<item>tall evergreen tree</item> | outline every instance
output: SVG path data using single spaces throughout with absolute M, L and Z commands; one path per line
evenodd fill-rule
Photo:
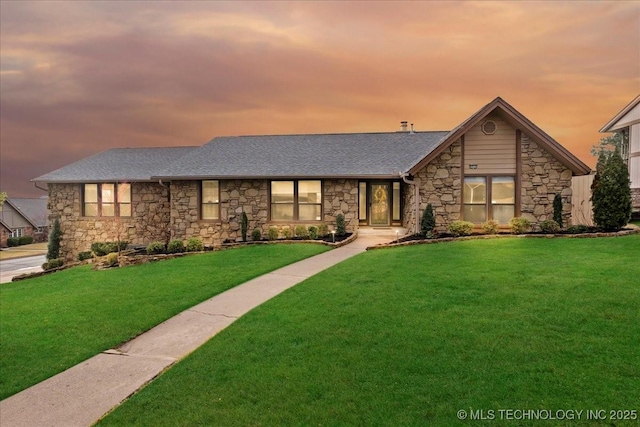
M 600 153 L 596 169 L 596 174 L 591 187 L 594 221 L 596 225 L 608 231 L 619 230 L 627 224 L 631 217 L 632 205 L 629 176 L 627 166 L 623 160 L 618 149 L 611 154 Z
M 560 194 L 556 193 L 554 197 L 553 204 L 553 219 L 559 226 L 561 229 L 563 226 L 563 222 L 562 215 L 563 207 L 562 198 Z
M 52 229 L 49 235 L 48 247 L 48 251 L 46 257 L 48 261 L 59 258 L 60 246 L 61 238 L 62 234 L 59 219 L 55 219 Z
M 423 213 L 421 220 L 421 235 L 426 236 L 431 232 L 432 232 L 435 227 L 435 219 L 432 205 L 429 203 Z

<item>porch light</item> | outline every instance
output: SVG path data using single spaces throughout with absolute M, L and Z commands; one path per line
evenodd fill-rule
M 396 230 L 396 240 L 399 240 L 399 230 Z
M 335 238 L 336 230 L 333 230 L 331 231 L 332 235 L 333 243 L 335 243 Z

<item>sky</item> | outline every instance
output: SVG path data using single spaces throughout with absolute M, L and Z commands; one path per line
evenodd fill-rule
M 408 120 L 418 130 L 450 130 L 499 95 L 591 167 L 596 162 L 588 150 L 604 136 L 597 131 L 640 92 L 640 2 L 557 1 L 553 2 L 395 2 L 288 2 L 21 1 L 0 1 L 0 189 L 15 197 L 38 197 L 45 194 L 29 180 L 112 147 L 148 147 L 202 145 L 216 136 L 271 134 L 399 131 L 399 121 Z

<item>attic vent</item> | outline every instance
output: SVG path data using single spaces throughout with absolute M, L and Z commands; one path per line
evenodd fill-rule
M 496 123 L 490 120 L 486 120 L 481 126 L 482 131 L 483 133 L 488 135 L 492 135 L 496 132 L 497 128 L 497 127 Z

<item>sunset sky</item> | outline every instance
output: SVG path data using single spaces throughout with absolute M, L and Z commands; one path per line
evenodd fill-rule
M 632 2 L 220 2 L 86 1 L 82 2 L 0 1 L 0 189 L 15 197 L 44 196 L 29 180 L 100 151 L 114 147 L 201 145 L 216 136 L 233 135 L 396 131 L 402 119 L 415 123 L 416 130 L 450 130 L 499 95 L 590 166 L 595 164 L 588 151 L 603 135 L 597 131 L 640 92 L 640 2 Z

